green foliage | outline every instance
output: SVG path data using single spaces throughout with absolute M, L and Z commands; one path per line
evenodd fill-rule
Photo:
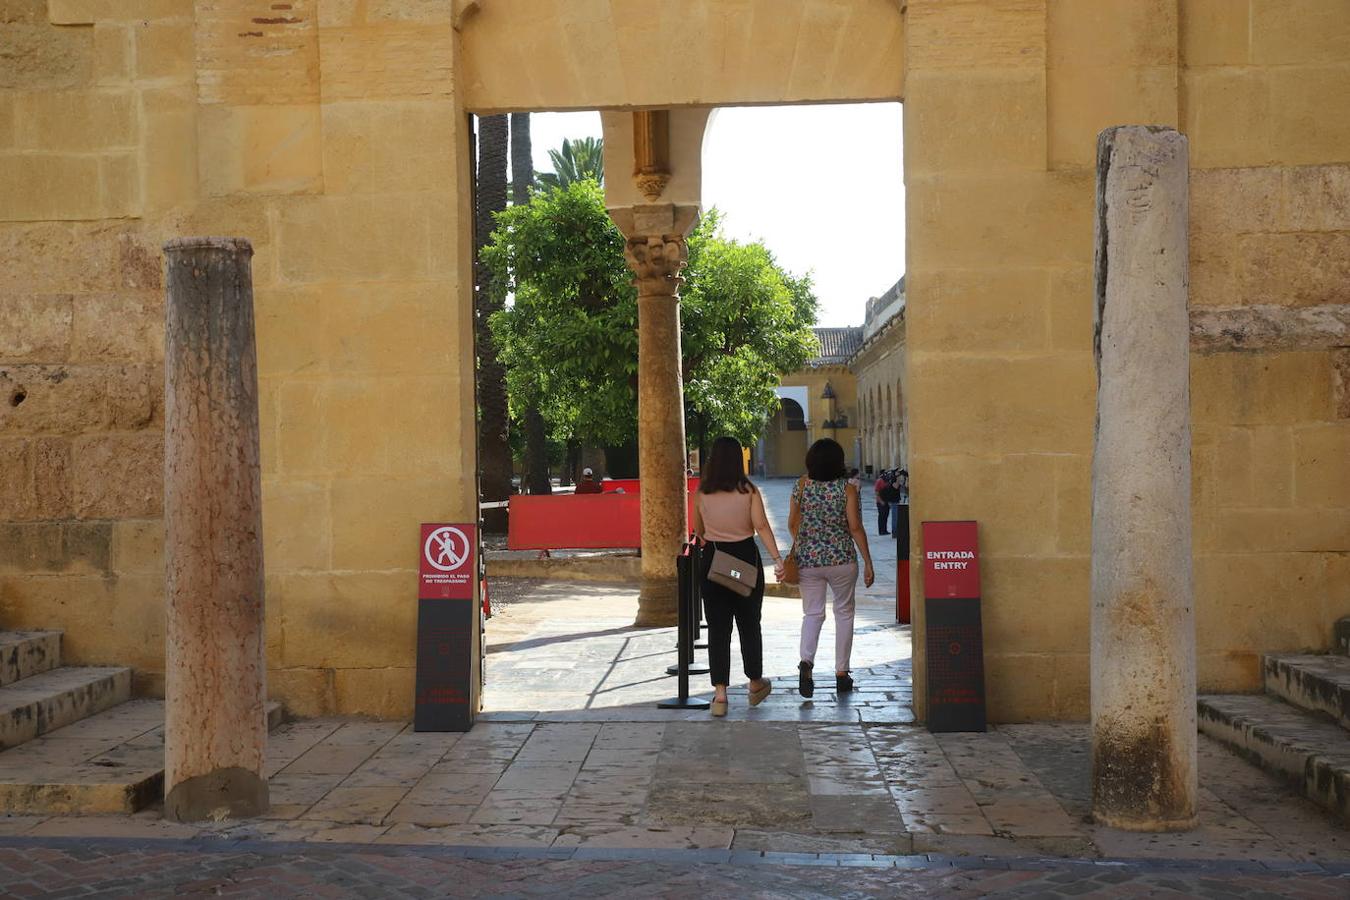
M 564 139 L 561 150 L 548 150 L 554 169 L 553 173 L 539 173 L 536 178 L 540 189 L 546 191 L 562 188 L 589 179 L 604 185 L 603 139 L 590 137 L 574 140 Z
M 796 277 L 780 268 L 763 243 L 742 243 L 722 236 L 720 213 L 711 209 L 690 236 L 681 307 L 686 404 L 692 419 L 701 419 L 709 436 L 731 435 L 748 445 L 758 438 L 773 403 L 780 375 L 800 369 L 815 353 L 815 340 L 811 329 L 816 317 L 816 301 L 808 276 Z
M 533 196 L 531 202 L 498 215 L 498 227 L 481 256 L 500 292 L 514 294 L 514 305 L 493 315 L 492 328 L 508 371 L 508 385 L 515 416 L 536 404 L 558 440 L 577 440 L 590 445 L 617 445 L 636 436 L 637 304 L 631 274 L 623 259 L 623 238 L 605 212 L 602 189 L 594 180 L 582 180 Z M 737 242 L 721 235 L 720 216 L 712 210 L 689 237 L 689 261 L 682 290 L 682 340 L 687 410 L 710 437 L 728 433 L 748 444 L 758 437 L 772 405 L 780 374 L 799 369 L 814 354 L 813 324 L 817 307 L 809 278 L 786 273 L 762 244 Z
M 558 441 L 573 438 L 597 445 L 620 444 L 634 435 L 636 356 L 636 295 L 623 255 L 623 239 L 605 212 L 601 187 L 591 179 L 532 196 L 530 203 L 507 210 L 498 217 L 498 228 L 481 256 L 502 292 L 514 294 L 514 305 L 494 315 L 492 326 L 508 371 L 508 386 L 514 413 L 521 416 L 530 405 L 537 405 Z

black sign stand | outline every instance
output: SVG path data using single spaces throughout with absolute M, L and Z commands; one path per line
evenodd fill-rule
M 930 732 L 985 732 L 987 728 L 978 550 L 977 523 L 973 521 L 923 522 L 927 722 Z
M 925 605 L 927 661 L 928 727 L 931 732 L 983 732 L 987 731 L 980 598 L 946 599 L 926 598 Z
M 482 681 L 482 614 L 479 596 L 479 531 L 472 523 L 422 523 L 419 540 L 418 610 L 414 710 L 414 732 L 465 732 L 471 730 L 480 705 Z
M 474 723 L 471 708 L 471 675 L 469 662 L 473 654 L 473 633 L 478 627 L 474 601 L 433 599 L 419 599 L 418 604 L 418 637 L 414 729 L 418 732 L 468 732 Z
M 688 542 L 677 559 L 678 611 L 677 663 L 672 674 L 678 675 L 678 693 L 677 697 L 658 702 L 657 707 L 663 709 L 709 709 L 710 701 L 689 697 L 689 675 L 707 673 L 709 669 L 703 668 L 696 669 L 691 665 L 694 653 L 695 629 L 699 620 L 701 594 L 699 584 L 699 551 L 696 543 Z

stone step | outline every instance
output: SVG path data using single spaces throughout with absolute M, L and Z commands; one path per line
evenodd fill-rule
M 1264 681 L 1266 692 L 1302 709 L 1327 716 L 1346 729 L 1350 729 L 1350 657 L 1335 655 L 1271 655 L 1264 658 Z M 1350 734 L 1345 739 L 1350 743 Z
M 1266 695 L 1211 695 L 1198 698 L 1198 724 L 1201 732 L 1222 742 L 1259 767 L 1284 779 L 1310 799 L 1350 823 L 1350 742 L 1345 731 L 1336 725 Z
M 13 750 L 0 753 L 0 809 L 15 814 L 129 814 L 162 801 L 164 786 L 164 701 L 138 698 L 51 733 Z M 270 702 L 267 707 L 269 732 L 285 722 L 281 704 Z
M 131 669 L 120 667 L 62 667 L 30 676 L 0 689 L 0 750 L 7 750 L 62 727 L 126 701 L 131 693 Z
M 0 631 L 0 688 L 60 666 L 61 632 L 56 631 L 6 632 Z

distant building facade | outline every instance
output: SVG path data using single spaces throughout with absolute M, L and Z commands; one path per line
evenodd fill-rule
M 904 449 L 903 398 L 904 278 L 881 296 L 869 299 L 863 326 L 815 329 L 819 353 L 802 369 L 784 376 L 777 390 L 779 400 L 757 449 L 756 472 L 772 477 L 795 476 L 803 473 L 805 451 L 817 438 L 830 437 L 842 444 L 851 465 L 866 471 L 903 465 Z
M 861 345 L 850 359 L 849 366 L 857 381 L 863 469 L 876 470 L 907 466 L 907 412 L 905 382 L 905 281 L 903 277 L 882 295 L 868 300 Z

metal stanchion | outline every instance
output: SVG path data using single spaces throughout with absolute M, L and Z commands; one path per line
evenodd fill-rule
M 707 641 L 702 635 L 702 629 L 707 626 L 703 623 L 703 608 L 701 590 L 696 589 L 693 593 L 693 645 L 694 649 L 708 649 Z M 697 543 L 694 559 L 699 560 Z M 695 565 L 695 572 L 701 572 L 701 566 Z
M 693 629 L 698 616 L 699 572 L 697 546 L 691 542 L 686 544 L 677 562 L 678 617 L 677 664 L 673 669 L 678 678 L 678 693 L 677 697 L 658 702 L 657 707 L 664 709 L 708 709 L 710 701 L 689 697 L 689 675 L 709 672 L 707 668 L 697 669 L 692 666 L 693 652 Z
M 701 561 L 699 545 L 691 534 L 691 538 L 684 548 L 680 560 L 688 559 L 689 573 L 688 583 L 680 582 L 678 589 L 681 616 L 684 614 L 686 602 L 689 604 L 691 626 L 687 629 L 681 627 L 678 632 L 676 650 L 680 650 L 682 644 L 688 644 L 688 675 L 708 674 L 711 669 L 695 662 L 693 653 L 697 649 L 706 649 L 706 642 L 700 645 L 696 643 L 700 625 L 702 603 L 700 585 Z M 665 672 L 669 675 L 679 675 L 679 664 L 668 666 Z

